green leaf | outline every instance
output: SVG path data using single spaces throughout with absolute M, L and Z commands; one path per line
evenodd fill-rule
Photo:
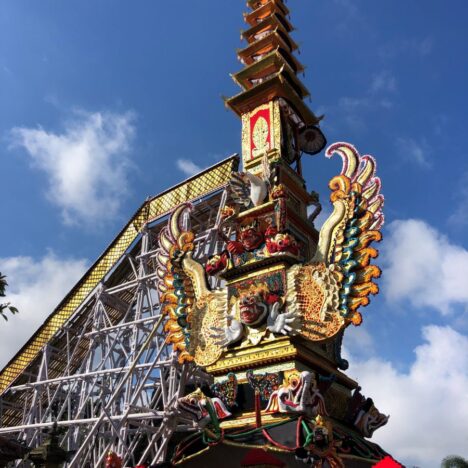
M 2 275 L 0 271 L 0 297 L 5 297 L 5 291 L 6 287 L 8 284 L 6 280 L 6 276 Z
M 442 468 L 468 468 L 468 461 L 463 458 L 463 457 L 455 455 L 451 455 L 447 457 L 442 461 Z

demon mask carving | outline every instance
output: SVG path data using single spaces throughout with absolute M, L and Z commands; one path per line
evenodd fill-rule
M 247 288 L 239 290 L 239 297 L 237 302 L 226 316 L 226 327 L 211 327 L 212 332 L 212 336 L 217 344 L 225 347 L 237 342 L 246 336 L 249 341 L 255 344 L 259 342 L 265 334 L 270 333 L 288 335 L 296 334 L 299 325 L 295 311 L 284 311 L 284 301 L 278 293 L 271 292 L 266 284 L 252 285 Z M 236 304 L 238 307 L 238 316 L 236 313 Z
M 258 219 L 246 219 L 241 225 L 238 231 L 237 240 L 228 242 L 227 247 L 230 253 L 239 255 L 245 252 L 252 252 L 261 246 L 264 241 L 264 235 L 260 227 Z
M 266 247 L 267 251 L 270 255 L 281 254 L 288 254 L 298 257 L 300 254 L 300 248 L 298 243 L 295 238 L 291 234 L 287 233 L 278 233 L 273 236 L 266 239 Z
M 318 389 L 315 374 L 308 371 L 299 372 L 295 371 L 290 373 L 287 378 L 284 386 L 273 393 L 267 406 L 266 411 L 272 413 L 278 412 L 283 413 L 295 412 L 307 414 L 310 418 L 321 414 L 327 415 L 324 398 Z
M 363 407 L 359 412 L 354 423 L 355 427 L 366 437 L 372 437 L 374 431 L 386 424 L 388 421 L 389 417 L 379 412 L 379 410 L 375 407 L 372 399 L 368 398 L 365 403 Z
M 270 294 L 267 288 L 263 287 L 252 287 L 241 293 L 239 301 L 240 309 L 240 320 L 244 325 L 256 327 L 262 324 L 266 318 L 269 310 L 269 304 L 271 304 L 278 301 L 279 297 L 273 294 Z

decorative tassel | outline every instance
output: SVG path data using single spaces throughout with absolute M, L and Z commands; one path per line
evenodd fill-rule
M 257 389 L 255 392 L 255 411 L 256 423 L 256 427 L 258 428 L 262 427 L 261 412 L 261 400 L 260 393 Z

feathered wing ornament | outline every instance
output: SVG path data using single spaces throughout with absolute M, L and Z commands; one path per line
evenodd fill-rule
M 343 276 L 340 287 L 340 315 L 358 325 L 363 321 L 358 309 L 369 304 L 369 295 L 378 293 L 379 289 L 373 280 L 380 277 L 381 271 L 379 267 L 370 264 L 371 259 L 378 257 L 378 250 L 370 245 L 373 241 L 378 242 L 382 239 L 381 228 L 384 222 L 383 210 L 384 198 L 380 192 L 381 186 L 380 178 L 375 176 L 377 161 L 370 155 L 360 156 L 355 147 L 347 143 L 336 143 L 327 148 L 326 155 L 329 159 L 336 153 L 342 157 L 343 167 L 341 174 L 330 181 L 329 186 L 332 191 L 330 198 L 335 210 L 321 229 L 317 253 L 314 260 L 336 265 L 340 269 Z
M 227 308 L 227 290 L 210 290 L 207 283 L 203 266 L 192 258 L 194 247 L 194 234 L 190 231 L 182 229 L 182 220 L 184 213 L 191 210 L 191 204 L 183 204 L 174 210 L 167 225 L 161 230 L 159 237 L 159 247 L 156 254 L 158 286 L 161 295 L 160 300 L 162 313 L 168 317 L 164 327 L 167 334 L 166 339 L 178 353 L 178 359 L 180 363 L 194 360 L 199 366 L 206 366 L 215 362 L 221 355 L 222 349 L 211 336 L 211 328 L 223 323 Z
M 381 240 L 381 229 L 384 219 L 382 212 L 384 198 L 380 193 L 381 183 L 379 178 L 375 176 L 376 163 L 373 157 L 368 155 L 361 156 L 353 145 L 346 143 L 335 143 L 326 150 L 326 157 L 330 158 L 335 154 L 340 155 L 343 161 L 342 173 L 330 180 L 329 186 L 332 192 L 330 197 L 334 210 L 321 229 L 316 253 L 311 263 L 292 267 L 288 273 L 288 300 L 290 309 L 297 309 L 303 320 L 301 334 L 310 340 L 321 340 L 334 336 L 345 326 L 350 324 L 359 325 L 363 320 L 358 308 L 369 304 L 369 295 L 378 293 L 378 287 L 373 280 L 379 277 L 381 272 L 377 266 L 370 264 L 371 260 L 377 257 L 378 251 L 369 244 Z
M 250 186 L 246 181 L 243 173 L 233 172 L 229 184 L 232 197 L 236 204 L 246 207 L 249 207 L 251 203 L 250 194 Z
M 269 181 L 271 173 L 270 165 L 268 158 L 265 154 L 262 160 L 262 170 L 261 177 L 250 172 L 233 172 L 229 184 L 232 197 L 236 204 L 246 207 L 249 207 L 250 205 L 257 206 L 262 204 L 268 194 Z

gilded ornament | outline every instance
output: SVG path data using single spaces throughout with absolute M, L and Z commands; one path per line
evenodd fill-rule
M 269 125 L 267 121 L 264 117 L 260 116 L 257 119 L 253 129 L 252 135 L 252 139 L 254 146 L 252 153 L 253 157 L 257 157 L 263 154 L 270 149 L 270 143 L 268 139 L 270 131 L 269 130 Z
M 179 353 L 179 361 L 195 360 L 198 365 L 211 367 L 231 348 L 242 348 L 276 339 L 280 336 L 299 334 L 308 341 L 322 341 L 334 337 L 350 323 L 357 325 L 363 320 L 358 308 L 369 303 L 369 294 L 376 294 L 378 289 L 373 280 L 380 275 L 380 268 L 369 263 L 378 253 L 370 244 L 381 239 L 380 228 L 383 221 L 382 209 L 383 198 L 380 194 L 380 181 L 375 175 L 375 162 L 371 156 L 360 156 L 353 146 L 339 142 L 327 149 L 327 156 L 337 153 L 344 159 L 341 173 L 330 181 L 331 195 L 334 210 L 321 229 L 316 253 L 312 260 L 304 263 L 300 244 L 293 234 L 282 229 L 287 225 L 285 206 L 279 203 L 282 199 L 281 186 L 270 188 L 269 198 L 278 197 L 278 201 L 262 203 L 262 197 L 253 198 L 253 192 L 243 198 L 238 183 L 235 200 L 238 208 L 226 208 L 226 214 L 235 230 L 235 238 L 224 238 L 227 249 L 210 257 L 204 266 L 192 259 L 194 233 L 181 231 L 181 215 L 191 206 L 183 205 L 174 211 L 167 226 L 160 233 L 160 248 L 157 255 L 159 284 L 164 300 L 163 312 L 169 317 L 166 326 L 168 339 Z M 227 286 L 211 291 L 206 281 L 205 272 L 209 275 L 228 275 L 233 278 Z M 258 147 L 266 141 L 268 123 L 258 115 L 255 137 Z M 258 267 L 267 260 L 274 264 L 266 270 Z M 265 158 L 263 174 L 269 175 L 269 162 Z M 238 365 L 244 366 L 243 358 L 236 358 Z M 246 275 L 241 274 L 247 267 L 253 270 Z M 259 205 L 247 210 L 252 202 Z

